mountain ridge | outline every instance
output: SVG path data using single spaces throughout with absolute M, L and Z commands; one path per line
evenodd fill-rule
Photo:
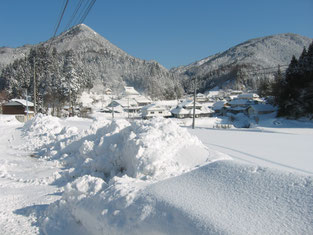
M 304 47 L 308 47 L 313 39 L 301 35 L 290 33 L 286 33 L 282 34 L 277 34 L 248 40 L 221 52 L 197 61 L 185 66 L 181 66 L 171 69 L 170 71 L 181 76 L 186 80 L 193 76 L 200 77 L 202 83 L 199 88 L 203 90 L 212 88 L 215 86 L 220 86 L 224 88 L 247 89 L 254 89 L 257 87 L 258 79 L 247 76 L 245 80 L 241 85 L 236 81 L 239 73 L 243 74 L 248 70 L 263 69 L 280 65 L 288 65 L 293 55 L 297 57 L 300 55 Z M 269 75 L 266 79 L 270 79 Z

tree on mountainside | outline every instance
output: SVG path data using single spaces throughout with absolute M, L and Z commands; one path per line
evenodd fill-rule
M 296 118 L 303 116 L 313 117 L 313 54 L 313 41 L 310 45 L 308 50 L 304 49 L 298 60 L 293 56 L 288 68 L 286 72 L 285 78 L 277 82 L 275 94 L 277 103 L 279 107 L 278 116 L 286 116 Z

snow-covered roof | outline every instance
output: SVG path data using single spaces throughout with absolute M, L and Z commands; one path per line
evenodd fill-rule
M 185 114 L 193 115 L 193 109 L 187 109 L 180 107 L 178 107 L 172 110 L 171 111 L 172 114 L 181 115 L 187 115 Z M 211 113 L 214 112 L 210 109 L 195 109 L 195 114 L 204 114 Z
M 199 93 L 195 96 L 198 98 L 206 98 L 206 96 L 204 94 L 200 93 Z
M 124 95 L 128 96 L 131 95 L 139 95 L 139 93 L 133 88 L 135 87 L 131 87 L 125 86 L 124 89 L 124 93 L 123 91 Z
M 24 100 L 25 99 L 13 99 L 8 102 L 4 104 L 7 106 L 14 106 L 21 105 L 26 107 L 27 106 L 32 107 L 35 105 L 32 102 Z
M 142 95 L 135 97 L 134 96 L 134 100 L 138 103 L 151 103 L 151 100 L 147 98 L 144 96 L 140 96 Z
M 190 110 L 187 110 L 181 107 L 177 107 L 172 110 L 171 111 L 172 114 L 178 114 L 176 115 L 180 114 L 184 114 L 183 115 L 191 113 L 190 112 Z
M 254 110 L 259 112 L 262 111 L 260 112 L 265 111 L 275 111 L 275 107 L 269 104 L 258 104 L 254 105 L 251 105 L 250 108 L 254 109 Z
M 213 109 L 214 110 L 219 110 L 223 108 L 227 102 L 225 101 L 219 101 L 215 103 L 214 102 Z
M 228 109 L 230 110 L 239 111 L 243 111 L 247 109 L 247 107 L 235 107 L 233 108 Z
M 192 108 L 194 104 L 194 101 L 192 100 L 186 100 L 181 103 L 177 105 L 180 107 L 185 107 L 183 108 L 189 107 L 187 108 Z M 202 105 L 197 102 L 195 102 L 196 107 L 202 107 Z
M 236 105 L 248 105 L 250 101 L 246 99 L 233 99 L 235 100 L 231 100 L 229 103 L 231 106 Z
M 239 94 L 238 97 L 240 99 L 252 99 L 259 98 L 259 95 L 258 95 L 254 93 L 246 93 L 244 94 Z
M 154 104 L 150 104 L 145 106 L 141 109 L 143 110 L 156 111 L 161 111 L 166 110 L 166 108 L 159 105 Z
M 137 106 L 137 102 L 133 99 L 132 98 L 128 99 L 125 99 L 115 100 L 111 102 L 108 106 L 109 107 L 111 107 L 119 105 L 125 108 L 125 107 L 132 106 Z

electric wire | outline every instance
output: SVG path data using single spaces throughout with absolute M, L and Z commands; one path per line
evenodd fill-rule
M 79 22 L 79 24 L 83 23 L 87 16 L 91 10 L 96 1 L 97 0 L 92 0 L 89 5 L 86 11 L 83 15 Z
M 70 28 L 70 27 L 78 12 L 81 7 L 83 2 L 84 2 L 84 0 L 80 0 L 78 3 L 77 7 L 76 8 L 69 21 L 64 30 L 65 31 Z

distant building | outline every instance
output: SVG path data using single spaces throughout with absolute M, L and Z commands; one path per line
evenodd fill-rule
M 259 95 L 258 95 L 254 93 L 243 93 L 245 94 L 240 94 L 238 95 L 238 99 L 243 99 L 252 100 L 259 99 Z
M 24 100 L 25 99 L 13 99 L 8 102 L 4 103 L 2 106 L 2 112 L 3 114 L 20 115 L 26 115 L 27 113 L 27 106 L 28 108 L 28 114 L 33 116 L 34 112 L 34 105 L 32 102 Z
M 125 112 L 133 113 L 137 113 L 140 109 L 140 108 L 137 104 L 137 102 L 133 99 L 130 98 L 128 99 L 113 100 L 107 107 L 113 110 L 113 108 L 115 113 L 118 109 L 119 112 L 123 110 Z
M 248 109 L 248 113 L 250 117 L 253 116 L 257 116 L 259 115 L 272 113 L 276 111 L 275 107 L 269 104 L 259 104 L 255 105 L 251 105 Z
M 194 102 L 191 100 L 187 100 L 177 105 L 177 107 L 171 110 L 171 114 L 172 113 L 174 117 L 179 118 L 184 118 L 193 117 L 193 112 Z M 208 108 L 206 108 L 200 104 L 196 102 L 195 105 L 195 116 L 198 117 L 208 117 L 213 115 L 214 111 Z
M 132 98 L 130 97 L 135 97 L 141 95 L 133 88 L 135 87 L 124 86 L 124 90 L 122 96 L 125 97 Z
M 166 107 L 154 104 L 150 104 L 145 106 L 141 109 L 141 114 L 142 118 L 146 119 L 154 117 L 168 117 L 172 116 L 171 112 L 167 109 L 166 108 Z
M 200 103 L 203 103 L 208 101 L 207 95 L 206 97 L 204 94 L 200 93 L 199 92 L 196 96 L 196 101 Z
M 136 102 L 137 104 L 137 105 L 141 107 L 151 104 L 152 102 L 151 100 L 143 96 L 140 95 L 133 98 Z

